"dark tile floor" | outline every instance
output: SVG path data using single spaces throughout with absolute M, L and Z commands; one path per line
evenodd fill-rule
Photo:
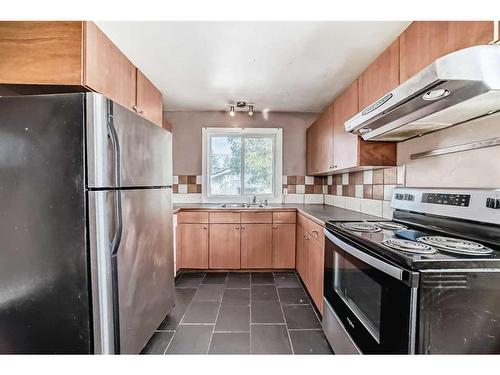
M 332 352 L 321 329 L 321 324 L 307 294 L 295 273 L 183 273 L 176 279 L 176 304 L 172 312 L 162 323 L 143 350 L 143 354 L 331 354 Z

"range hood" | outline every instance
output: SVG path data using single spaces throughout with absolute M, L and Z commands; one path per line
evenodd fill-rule
M 345 122 L 345 127 L 348 132 L 361 135 L 364 140 L 383 141 L 401 141 L 493 113 L 500 110 L 500 45 L 483 45 L 463 49 L 441 57 L 414 76 Z

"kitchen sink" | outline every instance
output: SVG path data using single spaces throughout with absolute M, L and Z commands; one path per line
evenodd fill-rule
M 250 203 L 227 203 L 219 205 L 219 208 L 262 208 L 266 206 L 264 204 Z

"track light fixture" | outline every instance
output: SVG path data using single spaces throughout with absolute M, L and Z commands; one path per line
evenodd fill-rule
M 236 111 L 243 111 L 247 110 L 248 115 L 251 117 L 254 115 L 254 104 L 250 104 L 245 102 L 246 101 L 237 101 L 236 104 L 231 104 L 228 106 L 229 110 L 229 115 L 234 118 Z

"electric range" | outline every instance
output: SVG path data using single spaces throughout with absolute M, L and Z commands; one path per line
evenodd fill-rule
M 342 222 L 328 221 L 325 226 L 324 330 L 335 352 L 344 353 L 500 353 L 500 191 L 472 190 L 410 189 L 396 188 L 393 193 L 391 207 L 395 209 L 392 220 L 356 222 Z

